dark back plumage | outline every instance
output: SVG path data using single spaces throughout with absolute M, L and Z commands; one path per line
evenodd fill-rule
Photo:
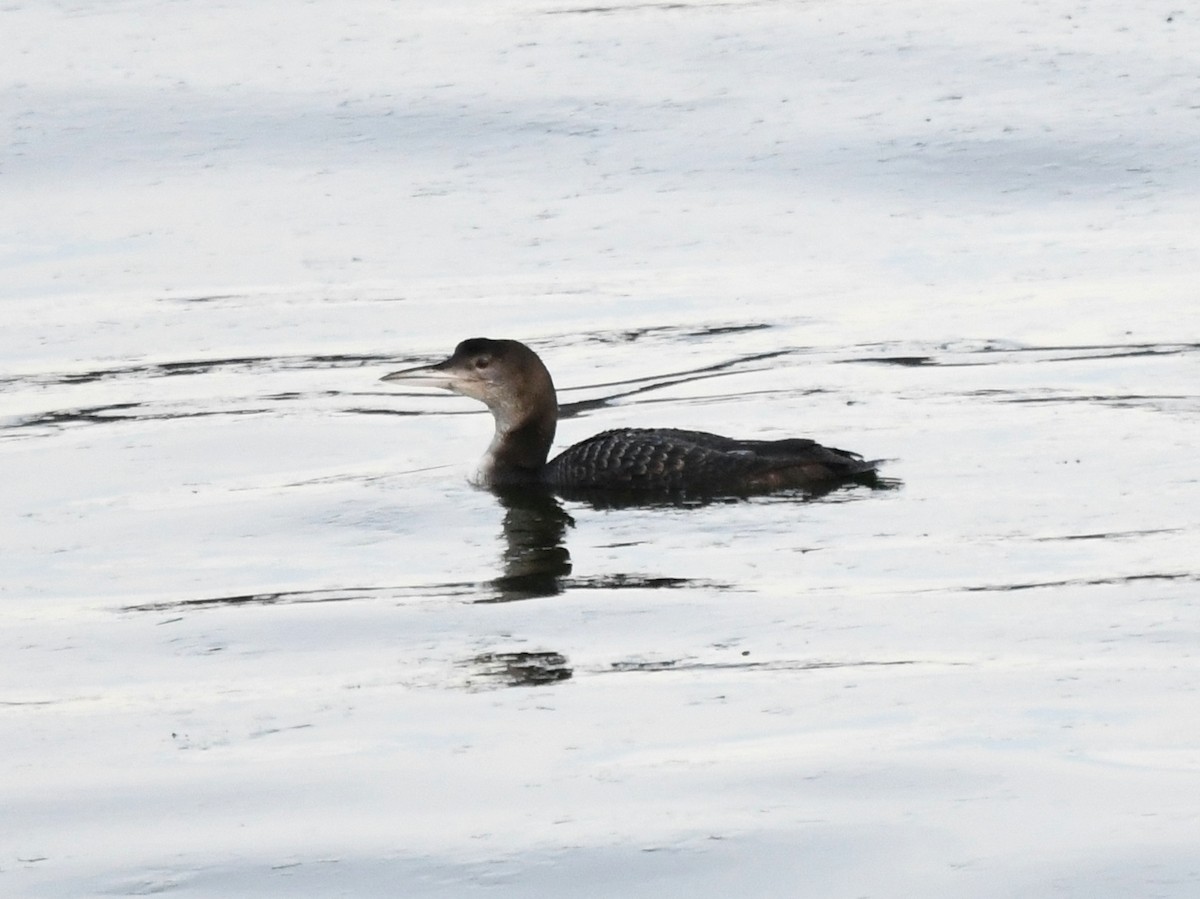
M 823 446 L 811 440 L 798 438 L 770 441 L 740 440 L 706 432 L 674 429 L 623 429 L 606 431 L 573 445 L 547 464 L 540 478 L 550 486 L 568 488 L 697 492 L 749 492 L 818 485 L 844 480 L 875 481 L 875 464 L 854 453 Z

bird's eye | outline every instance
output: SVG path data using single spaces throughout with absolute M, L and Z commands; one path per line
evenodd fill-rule
M 486 369 L 489 365 L 490 360 L 486 357 L 477 358 L 474 362 L 474 366 L 477 370 L 481 370 Z

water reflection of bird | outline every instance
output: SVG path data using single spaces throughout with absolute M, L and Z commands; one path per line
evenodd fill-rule
M 506 601 L 552 596 L 562 592 L 564 582 L 572 570 L 571 557 L 566 545 L 567 530 L 575 524 L 557 498 L 545 491 L 514 488 L 495 488 L 495 492 L 505 511 L 502 527 L 504 541 L 503 572 L 489 583 L 496 593 L 485 602 Z
M 664 428 L 608 430 L 574 445 L 547 462 L 558 419 L 557 397 L 551 376 L 537 353 L 518 341 L 475 338 L 460 342 L 451 357 L 439 363 L 391 373 L 381 379 L 447 389 L 485 402 L 495 418 L 495 434 L 478 472 L 480 482 L 489 487 L 539 486 L 558 491 L 617 491 L 629 494 L 676 493 L 710 495 L 737 495 L 789 488 L 823 489 L 849 482 L 875 485 L 877 463 L 843 450 L 825 447 L 810 439 L 739 440 L 705 432 Z

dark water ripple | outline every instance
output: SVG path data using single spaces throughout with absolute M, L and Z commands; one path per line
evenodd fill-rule
M 560 387 L 560 417 L 569 420 L 616 404 L 713 402 L 766 394 L 803 395 L 828 393 L 828 388 L 788 386 L 714 392 L 685 399 L 655 395 L 670 388 L 754 372 L 821 363 L 888 365 L 913 369 L 1089 362 L 1137 357 L 1158 358 L 1200 356 L 1200 342 L 1021 346 L 999 341 L 941 343 L 924 352 L 913 352 L 913 344 L 865 344 L 833 351 L 799 347 L 741 354 L 708 364 L 633 377 Z M 146 400 L 58 406 L 6 417 L 0 424 L 0 437 L 63 427 L 187 419 L 203 417 L 268 415 L 285 406 L 292 409 L 318 405 L 334 413 L 360 415 L 478 414 L 477 408 L 395 408 L 398 401 L 427 394 L 370 389 L 371 376 L 360 390 L 279 391 L 209 399 L 207 408 L 197 407 L 196 401 Z M 66 388 L 54 395 L 60 402 L 70 396 L 69 388 L 102 383 L 129 383 L 128 393 L 138 393 L 136 384 L 167 378 L 190 378 L 216 374 L 237 374 L 253 378 L 277 373 L 400 366 L 430 361 L 423 357 L 366 353 L 258 356 L 179 360 L 0 378 L 0 391 L 37 395 L 48 388 Z M 1200 389 L 1195 393 L 1167 392 L 1095 392 L 1056 386 L 960 388 L 959 395 L 1005 403 L 1057 404 L 1086 403 L 1192 412 L 1200 408 Z M 769 328 L 765 323 L 698 328 L 656 327 L 593 334 L 555 341 L 555 347 L 574 343 L 689 342 L 704 338 Z
M 398 357 L 372 354 L 318 354 L 313 355 L 252 356 L 208 359 L 197 359 L 126 365 L 69 372 L 57 372 L 0 378 L 0 389 L 19 387 L 43 387 L 61 385 L 76 385 L 126 379 L 151 379 L 235 372 L 258 374 L 263 372 L 352 368 L 396 362 Z
M 735 589 L 734 585 L 696 578 L 630 574 L 607 574 L 595 576 L 559 579 L 556 589 L 546 592 L 524 590 L 525 582 L 517 581 L 517 596 L 507 577 L 486 581 L 468 581 L 405 585 L 385 585 L 269 591 L 146 602 L 120 606 L 120 612 L 172 612 L 234 607 L 250 605 L 261 606 L 313 603 L 337 603 L 367 600 L 384 600 L 398 603 L 438 599 L 454 599 L 476 603 L 494 603 L 552 595 L 569 590 L 663 590 L 696 589 L 708 591 L 727 591 Z
M 1127 585 L 1145 582 L 1200 582 L 1200 570 L 1168 573 L 1147 573 L 1089 578 L 1077 578 L 970 586 L 962 588 L 964 592 L 1010 592 L 1051 588 Z

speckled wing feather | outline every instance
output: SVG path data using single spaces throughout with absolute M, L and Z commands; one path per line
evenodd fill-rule
M 552 486 L 605 489 L 712 492 L 765 490 L 816 485 L 871 475 L 875 466 L 855 454 L 822 446 L 811 440 L 745 441 L 704 432 L 672 429 L 623 429 L 603 432 L 573 446 L 548 463 L 542 479 Z

